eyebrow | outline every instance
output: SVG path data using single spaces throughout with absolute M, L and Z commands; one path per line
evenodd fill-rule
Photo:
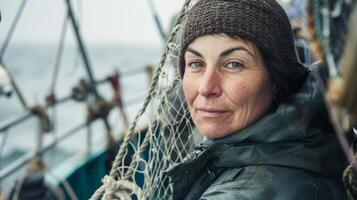
M 226 50 L 221 53 L 220 56 L 227 56 L 235 51 L 244 51 L 246 52 L 253 57 L 254 57 L 256 56 L 247 49 L 244 47 L 240 46 L 238 47 L 233 47 Z
M 193 49 L 189 48 L 187 48 L 187 51 L 192 53 L 200 57 L 203 57 L 199 52 Z
M 255 57 L 255 55 L 253 54 L 247 49 L 244 47 L 240 46 L 238 47 L 233 47 L 228 49 L 224 51 L 220 54 L 220 57 L 224 57 L 227 56 L 235 51 L 244 51 L 246 52 L 253 57 Z M 191 48 L 187 48 L 187 51 L 192 53 L 200 57 L 204 57 L 199 52 Z

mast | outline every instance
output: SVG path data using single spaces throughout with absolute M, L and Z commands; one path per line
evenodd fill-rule
M 95 102 L 98 103 L 98 102 L 103 100 L 102 96 L 99 93 L 96 86 L 96 82 L 93 74 L 91 64 L 87 55 L 87 52 L 83 41 L 77 24 L 75 18 L 72 6 L 71 5 L 70 0 L 65 0 L 68 9 L 68 13 L 73 29 L 75 33 L 75 37 L 77 41 L 83 60 L 84 64 L 85 67 L 89 78 L 91 90 L 93 93 L 95 97 Z M 108 121 L 107 117 L 102 117 L 103 120 L 105 128 L 108 134 L 109 140 L 111 140 L 111 127 Z
M 93 76 L 91 64 L 89 60 L 89 58 L 81 36 L 74 14 L 73 9 L 71 5 L 70 0 L 65 0 L 68 10 L 68 14 L 70 18 L 71 23 L 75 33 L 75 37 L 77 41 L 83 60 L 85 68 L 86 68 L 87 74 L 88 75 L 91 87 L 91 89 L 93 92 L 96 98 L 96 100 L 98 100 L 102 99 L 96 87 L 94 75 Z

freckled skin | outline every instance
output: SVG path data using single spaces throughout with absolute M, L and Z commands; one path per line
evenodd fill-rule
M 266 67 L 260 53 L 254 44 L 238 38 L 233 38 L 223 34 L 210 35 L 198 37 L 189 45 L 188 49 L 185 53 L 185 59 L 186 65 L 183 80 L 183 87 L 184 91 L 191 115 L 195 124 L 204 136 L 211 138 L 220 138 L 242 129 L 248 126 L 259 119 L 267 112 L 271 105 L 274 88 Z M 221 55 L 229 49 L 233 49 L 239 46 L 238 50 L 235 50 L 227 55 Z M 241 67 L 237 67 L 237 62 L 242 63 Z

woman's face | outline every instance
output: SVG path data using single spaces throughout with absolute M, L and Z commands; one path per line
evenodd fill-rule
M 246 127 L 260 118 L 267 112 L 271 105 L 273 93 L 273 85 L 261 55 L 255 45 L 247 41 L 237 38 L 233 38 L 223 34 L 200 36 L 189 45 L 185 54 L 185 71 L 183 79 L 183 88 L 192 118 L 201 133 L 208 137 L 213 138 L 223 137 Z

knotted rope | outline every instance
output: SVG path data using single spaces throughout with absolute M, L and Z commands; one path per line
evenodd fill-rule
M 149 93 L 145 99 L 143 104 L 137 115 L 135 117 L 122 143 L 119 151 L 116 157 L 110 172 L 110 175 L 105 177 L 103 180 L 103 185 L 92 195 L 91 200 L 95 200 L 99 198 L 104 191 L 103 199 L 111 199 L 115 198 L 126 199 L 126 198 L 130 199 L 129 191 L 136 194 L 139 199 L 145 198 L 145 193 L 141 191 L 139 187 L 134 183 L 127 180 L 134 172 L 134 168 L 137 164 L 137 159 L 134 159 L 145 151 L 150 142 L 150 134 L 146 134 L 143 142 L 138 150 L 136 151 L 131 163 L 129 169 L 123 177 L 118 177 L 117 182 L 114 178 L 119 174 L 117 174 L 119 167 L 121 164 L 124 156 L 127 154 L 128 146 L 131 140 L 135 136 L 135 132 L 139 118 L 144 114 L 148 106 L 151 101 L 153 96 L 155 96 L 161 73 L 166 61 L 167 56 L 170 52 L 172 47 L 178 48 L 173 44 L 180 29 L 180 26 L 182 22 L 191 0 L 186 0 L 181 10 L 174 26 L 175 27 L 171 33 L 169 38 L 165 49 L 162 55 L 157 69 L 153 78 L 150 86 Z M 178 83 L 175 80 L 170 88 L 174 87 Z
M 354 170 L 352 165 L 350 164 L 345 170 L 343 174 L 343 181 L 345 186 L 346 192 L 347 190 L 348 199 L 352 200 L 357 199 L 357 175 L 355 170 Z

